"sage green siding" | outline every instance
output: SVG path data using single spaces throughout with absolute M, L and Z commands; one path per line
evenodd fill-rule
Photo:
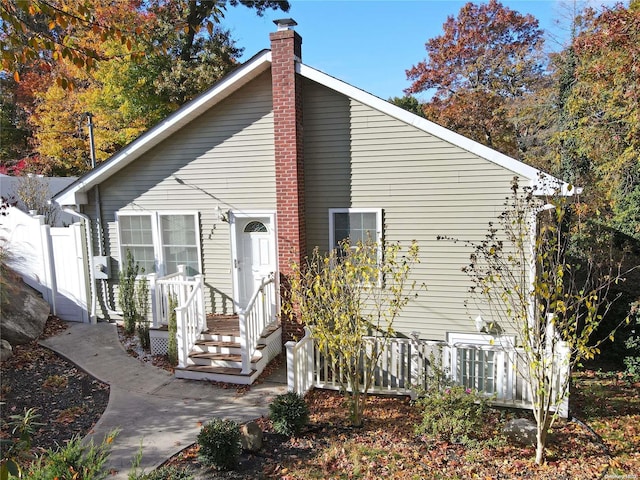
M 216 208 L 226 210 L 275 210 L 275 177 L 270 75 L 266 72 L 196 119 L 100 185 L 102 204 L 102 218 L 106 226 L 106 251 L 112 258 L 112 271 L 117 278 L 119 256 L 116 217 L 118 211 L 198 212 L 199 216 L 203 272 L 207 288 L 207 310 L 219 313 L 232 313 L 232 283 L 230 233 L 229 225 L 218 218 Z M 94 217 L 95 207 L 89 204 L 84 211 Z
M 414 331 L 421 332 L 421 338 L 444 339 L 447 331 L 474 332 L 473 320 L 480 312 L 475 306 L 465 307 L 469 282 L 461 268 L 468 263 L 470 250 L 462 244 L 437 239 L 439 234 L 465 240 L 481 240 L 487 232 L 488 221 L 495 221 L 507 196 L 514 173 L 445 141 L 311 81 L 306 81 L 304 87 L 305 170 L 308 249 L 318 246 L 323 250 L 328 250 L 329 208 L 383 208 L 384 239 L 408 245 L 412 240 L 418 240 L 421 252 L 421 264 L 416 267 L 413 279 L 428 286 L 418 299 L 409 304 L 395 326 L 398 332 L 407 335 Z

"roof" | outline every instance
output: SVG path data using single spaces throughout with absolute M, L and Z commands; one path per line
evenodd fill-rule
M 86 203 L 86 194 L 91 188 L 107 179 L 212 107 L 271 67 L 271 50 L 263 50 L 218 82 L 210 89 L 186 104 L 164 120 L 143 134 L 117 153 L 55 196 L 53 200 L 62 205 L 73 205 Z M 551 194 L 555 192 L 570 196 L 581 189 L 572 189 L 570 185 L 524 163 L 407 111 L 367 92 L 302 63 L 298 63 L 296 72 L 301 76 L 325 86 L 410 125 L 503 167 L 530 181 L 530 185 L 535 188 L 534 192 L 539 195 Z

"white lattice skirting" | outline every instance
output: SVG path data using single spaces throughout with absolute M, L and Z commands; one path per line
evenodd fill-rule
M 152 329 L 149 333 L 150 337 L 150 347 L 152 355 L 166 355 L 168 351 L 168 342 L 169 332 L 165 330 L 156 330 Z

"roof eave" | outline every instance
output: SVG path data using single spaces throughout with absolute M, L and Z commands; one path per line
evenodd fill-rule
M 550 195 L 552 191 L 556 194 L 569 195 L 580 193 L 581 189 L 572 188 L 569 184 L 524 163 L 441 126 L 390 103 L 378 97 L 304 64 L 299 64 L 297 70 L 304 77 L 326 86 L 360 102 L 430 134 L 501 166 L 530 181 L 536 195 Z

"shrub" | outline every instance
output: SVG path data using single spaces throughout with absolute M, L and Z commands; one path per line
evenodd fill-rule
M 630 335 L 625 342 L 625 346 L 627 350 L 627 354 L 624 359 L 624 363 L 626 367 L 625 373 L 633 379 L 640 379 L 640 334 L 636 329 L 632 330 Z M 636 302 L 632 306 L 630 314 L 630 318 L 635 317 L 636 326 L 640 328 L 640 302 Z
M 202 463 L 209 466 L 213 466 L 221 470 L 232 470 L 237 466 L 241 450 L 241 435 L 238 423 L 229 420 L 215 419 L 203 426 L 197 438 L 197 441 L 200 447 L 199 452 L 199 458 Z
M 277 433 L 290 436 L 298 434 L 301 430 L 309 421 L 309 409 L 303 397 L 293 392 L 288 393 L 277 396 L 269 406 L 270 414 L 274 429 Z
M 104 467 L 109 454 L 110 445 L 117 433 L 113 432 L 106 436 L 102 443 L 96 447 L 92 442 L 84 446 L 80 437 L 75 437 L 64 446 L 49 450 L 33 464 L 29 468 L 26 477 L 32 480 L 42 480 L 65 479 L 70 478 L 88 480 L 97 480 L 106 478 L 108 474 Z
M 486 409 L 486 400 L 475 391 L 459 386 L 454 386 L 441 390 L 435 390 L 430 392 L 415 403 L 422 411 L 422 422 L 415 429 L 416 434 L 432 437 L 438 440 L 468 444 L 473 443 L 483 424 L 483 414 Z
M 177 339 L 177 315 L 175 310 L 177 306 L 177 298 L 175 294 L 170 294 L 168 300 L 168 346 L 167 353 L 170 364 L 175 366 L 178 362 Z

